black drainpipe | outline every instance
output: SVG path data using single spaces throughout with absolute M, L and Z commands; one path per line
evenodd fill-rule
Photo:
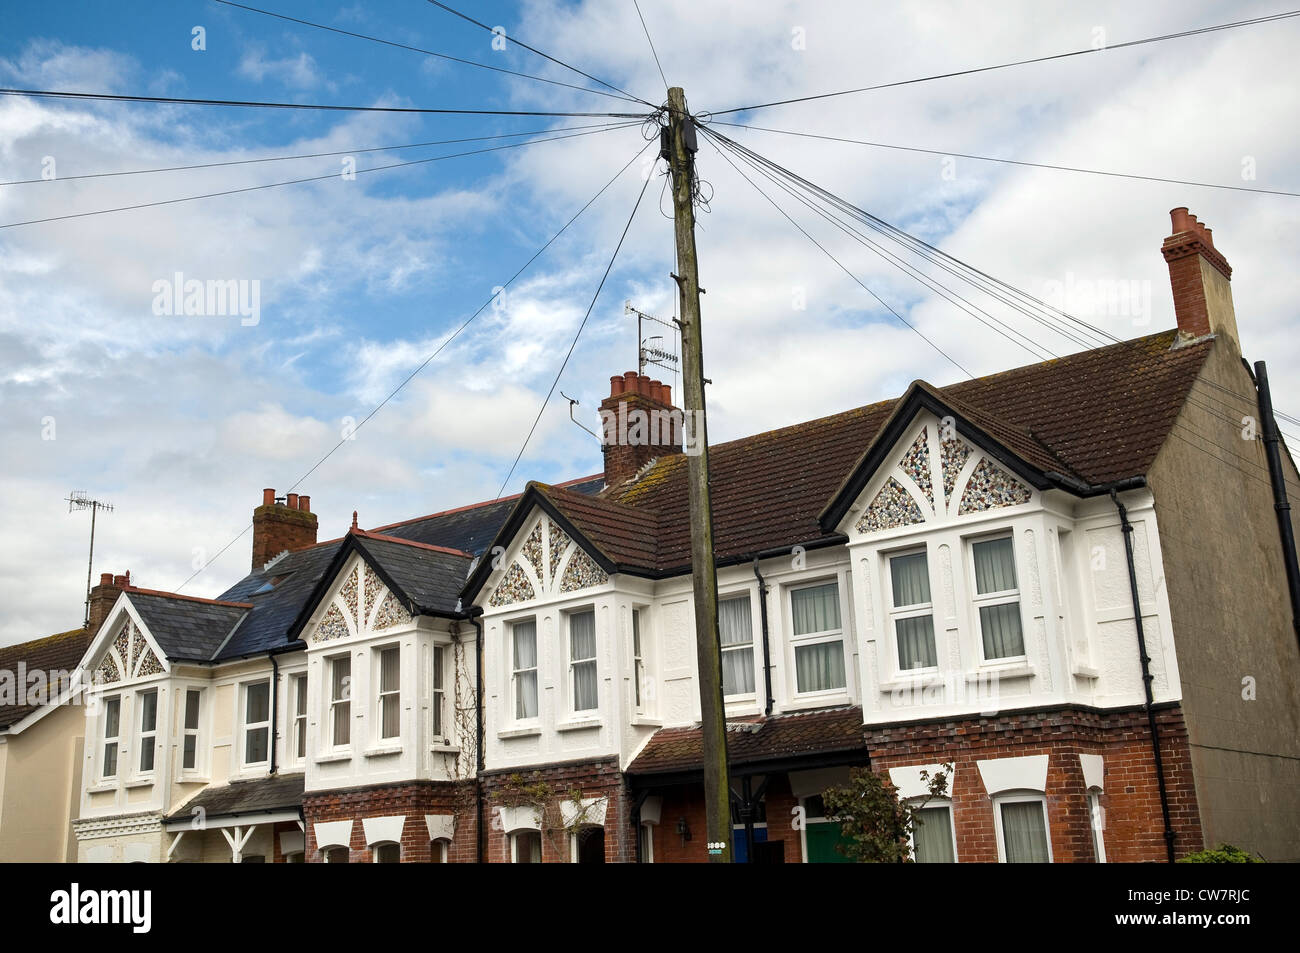
M 753 571 L 759 585 L 761 631 L 764 673 L 765 695 L 765 715 L 770 716 L 774 706 L 774 702 L 771 677 L 771 670 L 768 615 L 766 596 L 768 588 L 760 571 L 760 561 L 759 556 L 755 555 L 753 561 Z
M 482 624 L 477 615 L 471 613 L 469 620 L 476 630 L 476 702 L 475 706 L 476 722 L 476 766 L 475 789 L 476 821 L 476 863 L 483 863 L 485 852 L 484 808 L 483 801 L 483 774 L 485 763 L 483 747 L 484 742 L 483 661 L 483 647 L 484 637 Z
M 271 687 L 270 726 L 269 730 L 270 742 L 269 775 L 275 775 L 277 771 L 277 760 L 276 756 L 278 735 L 277 708 L 278 702 L 278 663 L 274 653 L 269 653 L 269 657 L 273 671 L 273 675 Z
M 1297 564 L 1297 552 L 1280 451 L 1280 437 L 1274 416 L 1271 395 L 1265 362 L 1259 360 L 1254 366 L 1263 436 L 1281 541 L 1293 616 L 1293 627 L 1300 642 L 1300 568 Z
M 1160 797 L 1168 862 L 1173 863 L 1175 859 L 1174 843 L 1176 835 L 1172 827 L 1156 714 L 1153 706 L 1152 677 L 1149 664 L 1151 660 L 1147 650 L 1135 566 L 1132 538 L 1133 528 L 1128 519 L 1126 507 L 1118 500 L 1116 486 L 1111 486 L 1109 494 L 1119 513 L 1126 552 L 1127 565 L 1142 672 L 1145 697 L 1145 704 Z

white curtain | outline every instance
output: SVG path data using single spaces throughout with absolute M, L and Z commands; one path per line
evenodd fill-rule
M 245 720 L 246 724 L 265 723 L 269 721 L 269 683 L 263 682 L 248 686 L 246 690 L 246 705 Z M 245 763 L 259 763 L 267 760 L 268 754 L 269 728 L 265 726 L 246 730 L 245 749 Z
M 1038 801 L 1008 803 L 1001 805 L 1003 835 L 1006 861 L 1010 863 L 1045 863 L 1049 861 L 1047 835 L 1043 805 Z
M 722 651 L 722 668 L 724 695 L 752 694 L 755 690 L 752 616 L 749 596 L 721 600 L 718 607 L 719 628 Z
M 845 676 L 842 641 L 836 640 L 823 643 L 796 646 L 795 651 L 797 686 L 799 693 L 835 689 L 845 688 Z
M 791 604 L 795 636 L 806 634 L 840 629 L 840 611 L 838 597 L 838 583 L 832 582 L 818 586 L 794 590 L 791 594 Z
M 536 717 L 538 713 L 536 625 L 535 621 L 530 621 L 515 623 L 512 627 L 515 682 L 516 718 L 522 719 Z
M 979 610 L 985 658 L 989 659 L 1013 657 L 1025 655 L 1018 601 L 994 606 L 983 606 Z
M 443 667 L 444 661 L 444 647 L 436 645 L 433 649 L 433 734 L 438 738 L 443 738 L 444 704 L 445 696 Z
M 895 608 L 931 603 L 927 556 L 924 552 L 890 558 L 890 569 L 893 597 L 893 604 Z
M 900 671 L 937 666 L 937 656 L 933 628 L 933 620 L 931 614 L 895 620 L 895 624 L 898 646 L 899 667 Z
M 382 701 L 382 715 L 381 738 L 392 738 L 400 736 L 400 648 L 386 648 L 381 652 L 380 663 L 380 686 Z
M 1017 589 L 1013 547 L 1011 537 L 974 543 L 973 554 L 977 592 L 981 594 L 1009 591 Z
M 339 658 L 331 662 L 332 734 L 333 744 L 337 746 L 349 745 L 350 738 L 350 658 Z
M 955 863 L 953 843 L 951 812 L 947 806 L 923 808 L 916 816 L 913 831 L 916 863 Z
M 594 611 L 572 614 L 569 619 L 570 654 L 573 670 L 573 688 L 574 710 L 581 711 L 598 708 L 595 620 Z

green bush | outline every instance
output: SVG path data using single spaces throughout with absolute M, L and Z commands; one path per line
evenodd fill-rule
M 1180 859 L 1178 863 L 1264 863 L 1262 859 L 1234 846 L 1224 844 L 1216 848 L 1203 850 Z

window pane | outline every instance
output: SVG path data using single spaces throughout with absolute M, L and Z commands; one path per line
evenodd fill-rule
M 513 646 L 513 662 L 515 670 L 520 670 L 533 668 L 537 665 L 536 644 L 536 621 L 530 621 L 516 623 L 512 626 Z
M 642 704 L 642 693 L 643 663 L 640 634 L 640 610 L 634 609 L 632 613 L 634 672 L 634 683 L 635 705 L 639 710 Z
M 246 730 L 245 763 L 251 764 L 263 762 L 268 759 L 268 734 L 269 730 L 265 727 Z
M 742 648 L 724 649 L 722 653 L 722 671 L 724 695 L 752 694 L 755 690 L 754 659 L 753 647 L 750 645 Z
M 924 552 L 890 558 L 890 569 L 893 598 L 893 605 L 897 608 L 914 605 L 927 604 L 931 602 L 927 557 Z
M 937 659 L 932 616 L 926 615 L 917 617 L 895 620 L 898 648 L 899 666 L 900 670 L 906 670 L 937 666 Z
M 116 776 L 117 771 L 117 743 L 113 742 L 105 745 L 103 767 L 103 776 L 108 777 Z
M 824 585 L 791 591 L 791 603 L 795 636 L 806 634 L 840 629 L 840 613 L 838 597 L 838 583 L 832 582 Z
M 141 702 L 141 732 L 153 732 L 156 727 L 157 705 L 157 692 L 150 692 L 140 696 Z
M 245 723 L 254 723 L 265 722 L 269 720 L 269 683 L 262 682 L 246 686 L 246 710 Z
M 382 719 L 381 737 L 386 739 L 400 737 L 400 695 L 393 694 L 384 696 L 381 701 Z
M 189 690 L 186 694 L 186 701 L 184 727 L 188 730 L 197 730 L 199 726 L 199 709 L 201 692 L 197 690 Z
M 1008 537 L 975 543 L 972 548 L 973 552 L 977 593 L 984 594 L 1017 589 L 1012 539 Z
M 433 734 L 439 738 L 443 738 L 443 709 L 444 705 L 443 684 L 444 675 L 443 670 L 444 648 L 440 646 L 434 646 L 433 652 Z
M 334 703 L 332 707 L 332 738 L 334 746 L 345 746 L 350 744 L 350 702 L 343 701 Z
M 375 862 L 380 863 L 400 863 L 400 846 L 396 844 L 383 844 L 375 848 Z
M 299 716 L 305 716 L 307 709 L 307 680 L 306 676 L 295 676 L 296 691 L 295 698 L 295 713 Z
M 820 644 L 795 646 L 795 655 L 798 692 L 807 692 L 845 688 L 845 677 L 842 642 L 837 640 Z
M 916 814 L 914 829 L 915 861 L 919 863 L 955 863 L 953 845 L 951 811 L 947 806 L 924 808 Z
M 573 664 L 574 692 L 574 711 L 581 711 L 594 709 L 598 708 L 597 687 L 597 669 L 596 662 L 592 660 Z
M 594 612 L 583 612 L 570 615 L 569 622 L 572 660 L 593 659 L 596 655 L 596 645 Z
M 120 702 L 120 698 L 113 698 L 105 701 L 105 725 L 104 736 L 107 738 L 114 738 L 118 736 L 119 732 Z
M 151 772 L 154 767 L 155 744 L 152 737 L 146 737 L 141 739 L 140 757 L 140 772 Z
M 197 738 L 193 735 L 188 735 L 184 737 L 183 748 L 183 768 L 190 771 L 196 767 L 196 746 Z
M 541 836 L 539 832 L 533 831 L 523 831 L 513 835 L 515 852 L 514 863 L 541 863 Z
M 1005 858 L 1008 863 L 1045 863 L 1049 861 L 1047 836 L 1043 806 L 1039 801 L 1004 803 L 1001 810 Z
M 385 692 L 394 692 L 399 690 L 400 684 L 400 649 L 396 647 L 384 649 L 381 653 L 381 668 L 380 691 Z
M 750 600 L 748 596 L 722 600 L 718 606 L 718 616 L 721 646 L 752 645 L 753 631 Z
M 327 850 L 325 856 L 325 863 L 348 863 L 350 860 L 350 852 L 348 848 L 344 847 L 334 847 Z
M 979 611 L 985 658 L 989 659 L 1021 656 L 1025 654 L 1018 601 L 1000 605 L 980 607 Z
M 522 719 L 536 717 L 538 713 L 537 682 L 537 671 L 519 672 L 515 677 L 516 697 L 516 717 Z
M 295 719 L 295 750 L 297 759 L 304 759 L 306 752 L 306 726 L 305 717 Z
M 350 658 L 342 657 L 331 660 L 331 700 L 336 701 L 346 700 L 350 698 Z

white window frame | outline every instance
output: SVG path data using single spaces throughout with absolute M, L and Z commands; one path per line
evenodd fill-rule
M 1034 802 L 1041 806 L 1048 854 L 1047 863 L 1054 863 L 1050 825 L 1045 794 L 1040 792 L 1022 791 L 996 795 L 992 800 L 994 812 L 995 829 L 999 863 L 1007 863 L 1002 816 L 1002 808 L 1004 804 Z
M 719 630 L 719 644 L 720 654 L 724 655 L 729 652 L 749 650 L 754 679 L 754 690 L 750 692 L 741 692 L 730 694 L 724 694 L 724 703 L 741 703 L 756 700 L 760 681 L 758 667 L 758 654 L 756 650 L 755 627 L 755 610 L 753 592 L 750 588 L 718 595 L 719 606 L 724 602 L 736 599 L 744 598 L 750 601 L 750 639 L 748 645 L 737 643 L 731 646 L 722 646 L 721 641 L 721 634 Z
M 326 682 L 323 693 L 326 703 L 326 713 L 328 748 L 335 751 L 343 751 L 350 750 L 352 745 L 352 721 L 353 715 L 352 704 L 355 699 L 352 689 L 355 685 L 352 658 L 348 652 L 329 657 L 326 661 Z M 336 737 L 336 721 L 335 708 L 341 705 L 347 705 L 348 739 L 346 743 L 339 744 Z M 334 697 L 334 666 L 345 661 L 349 667 L 344 697 L 339 698 Z
M 951 799 L 947 798 L 916 798 L 911 802 L 921 810 L 938 809 L 947 809 L 949 817 L 949 828 L 952 839 L 954 863 L 960 862 L 957 846 L 955 816 Z M 916 858 L 914 830 L 909 833 L 909 844 L 913 862 L 919 862 Z
M 291 733 L 292 754 L 290 760 L 296 763 L 304 763 L 307 755 L 308 701 L 308 674 L 303 672 L 291 674 L 289 680 L 292 691 L 293 710 L 291 714 Z
M 787 586 L 785 592 L 785 611 L 788 624 L 790 655 L 790 679 L 794 697 L 800 699 L 843 696 L 848 694 L 851 675 L 851 665 L 846 653 L 848 638 L 846 623 L 847 613 L 844 601 L 845 585 L 840 573 L 822 578 Z M 808 691 L 801 691 L 798 684 L 797 647 L 820 644 L 836 641 L 840 644 L 845 684 L 841 687 Z M 840 619 L 840 629 L 794 635 L 793 601 L 795 591 L 822 587 L 827 585 L 835 585 Z
M 98 752 L 97 775 L 102 781 L 117 779 L 121 773 L 121 758 L 122 754 L 121 737 L 123 702 L 123 696 L 119 694 L 102 698 L 103 710 L 100 731 L 101 741 Z M 109 736 L 108 731 L 108 710 L 111 703 L 116 703 L 117 722 L 116 734 Z M 114 746 L 114 771 L 110 774 L 105 771 L 107 749 L 110 744 Z
M 1094 787 L 1086 791 L 1087 804 L 1089 812 L 1089 820 L 1094 850 L 1095 859 L 1097 863 L 1107 863 L 1104 839 L 1104 810 L 1100 801 L 1103 792 L 1100 788 Z
M 563 613 L 563 626 L 568 675 L 567 681 L 568 703 L 567 708 L 570 715 L 575 718 L 589 718 L 596 717 L 600 711 L 600 692 L 599 640 L 595 630 L 596 616 L 594 605 L 571 609 Z M 573 655 L 571 623 L 574 616 L 590 614 L 592 618 L 593 636 L 593 655 L 578 660 Z M 596 696 L 594 706 L 582 709 L 576 708 L 577 698 L 577 668 L 579 664 L 592 666 L 595 671 Z
M 542 853 L 542 849 L 543 843 L 540 831 L 535 828 L 520 828 L 512 831 L 508 834 L 510 846 L 510 861 L 512 864 L 519 863 L 518 857 L 519 837 L 529 835 L 536 835 L 539 846 L 539 863 L 543 862 Z
M 240 700 L 240 764 L 245 769 L 269 764 L 271 747 L 274 742 L 271 729 L 270 714 L 271 705 L 270 700 L 271 685 L 269 678 L 261 678 L 241 683 Z M 258 722 L 248 722 L 248 697 L 250 688 L 265 684 L 267 691 L 267 720 Z M 266 749 L 267 757 L 263 760 L 255 762 L 247 762 L 249 731 L 265 730 L 267 737 Z
M 972 617 L 972 630 L 976 637 L 978 653 L 982 665 L 1001 665 L 1026 661 L 1027 657 L 1027 633 L 1022 608 L 1022 591 L 1019 587 L 1021 572 L 1013 528 L 1007 527 L 964 539 L 965 559 L 968 576 Z M 1012 546 L 1012 555 L 1017 584 L 1016 589 L 983 594 L 979 594 L 975 570 L 974 553 L 976 544 L 996 541 L 1000 539 L 1010 539 Z M 985 654 L 980 608 L 1009 604 L 1015 602 L 1019 617 L 1023 652 L 1019 655 L 988 658 Z
M 348 854 L 348 862 L 350 862 L 350 848 L 340 845 L 332 845 L 321 849 L 323 863 L 331 863 L 330 858 L 331 853 L 337 851 L 342 850 Z M 341 863 L 345 861 L 335 861 L 335 863 Z
M 602 845 L 603 839 L 606 835 L 605 829 L 603 824 L 584 824 L 571 832 L 568 837 L 569 845 L 569 862 L 573 864 L 579 863 L 580 837 L 586 832 L 596 830 L 602 831 Z
M 508 641 L 510 674 L 509 685 L 509 694 L 506 700 L 508 707 L 510 723 L 529 725 L 539 722 L 541 714 L 540 700 L 541 695 L 540 664 L 541 660 L 539 627 L 537 616 L 527 616 L 512 620 L 504 626 Z M 529 668 L 516 668 L 516 662 L 514 634 L 516 626 L 529 623 L 533 626 L 534 664 Z M 518 681 L 519 675 L 534 672 L 534 707 L 536 714 L 529 716 L 519 715 L 518 694 Z
M 634 711 L 639 714 L 644 714 L 646 710 L 646 671 L 644 651 L 643 630 L 641 623 L 643 608 L 635 606 L 632 609 L 631 627 L 632 631 L 633 687 Z
M 372 651 L 373 690 L 372 695 L 374 702 L 374 740 L 376 744 L 395 744 L 400 743 L 402 736 L 401 680 L 402 658 L 400 643 L 395 642 L 375 647 Z M 396 652 L 398 670 L 397 689 L 383 691 L 384 659 L 386 652 Z M 395 698 L 398 711 L 397 716 L 397 734 L 384 736 L 384 705 L 387 698 Z
M 400 864 L 402 861 L 402 854 L 401 843 L 394 841 L 383 841 L 369 846 L 372 856 L 371 863 L 386 863 L 380 860 L 380 848 L 396 848 L 398 853 L 397 859 L 395 862 Z
M 649 822 L 642 821 L 638 829 L 639 844 L 641 848 L 640 863 L 654 863 L 654 829 L 656 825 Z
M 447 675 L 446 659 L 451 650 L 450 646 L 434 642 L 431 647 L 430 671 L 431 689 L 430 693 L 431 705 L 431 717 L 430 728 L 432 743 L 438 747 L 451 744 L 451 734 L 446 705 L 447 691 L 446 683 Z
M 937 672 L 941 667 L 939 663 L 940 655 L 939 630 L 935 622 L 934 585 L 929 558 L 928 546 L 923 544 L 887 552 L 882 554 L 885 563 L 883 577 L 885 585 L 885 603 L 888 609 L 889 650 L 891 654 L 891 669 L 900 676 L 908 677 Z M 902 620 L 930 616 L 935 650 L 936 665 L 907 669 L 902 668 L 899 653 L 899 640 L 896 622 Z M 899 607 L 894 604 L 892 559 L 907 556 L 924 555 L 926 560 L 926 571 L 931 597 L 930 601 Z
M 181 692 L 181 731 L 180 766 L 182 775 L 195 775 L 202 774 L 205 762 L 201 744 L 206 691 L 200 687 L 185 686 Z M 191 694 L 198 695 L 196 724 L 192 729 L 188 724 L 188 705 Z M 186 744 L 193 737 L 194 763 L 190 766 L 185 766 Z
M 152 777 L 156 771 L 158 758 L 157 743 L 160 695 L 156 688 L 136 692 L 134 697 L 135 719 L 135 740 L 137 753 L 134 765 L 135 767 L 134 776 L 144 778 Z M 144 727 L 145 700 L 148 696 L 153 698 L 153 727 L 147 731 Z M 146 750 L 148 744 L 151 758 L 150 765 L 146 770 L 141 763 Z
M 430 843 L 430 863 L 449 863 L 450 841 L 445 838 L 435 838 Z

